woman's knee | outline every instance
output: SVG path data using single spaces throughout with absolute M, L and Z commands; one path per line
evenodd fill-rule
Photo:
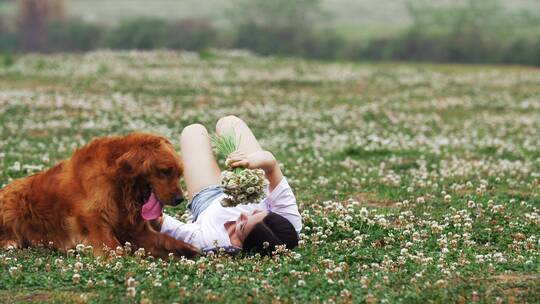
M 216 132 L 220 133 L 220 131 L 222 131 L 227 130 L 230 126 L 234 126 L 238 123 L 244 123 L 243 120 L 238 117 L 234 115 L 229 115 L 221 118 L 217 121 L 216 126 Z
M 198 135 L 203 135 L 207 136 L 208 134 L 208 132 L 205 126 L 201 124 L 195 123 L 197 124 L 192 124 L 187 126 L 182 130 L 181 137 L 184 138 L 187 136 Z

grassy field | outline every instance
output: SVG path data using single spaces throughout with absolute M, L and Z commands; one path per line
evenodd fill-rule
M 136 256 L 95 259 L 83 253 L 66 256 L 46 249 L 0 250 L 0 302 L 189 303 L 207 301 L 230 302 L 410 303 L 449 302 L 511 303 L 540 301 L 540 137 L 540 70 L 534 68 L 443 65 L 325 63 L 288 59 L 260 58 L 238 51 L 199 54 L 166 52 L 103 52 L 80 55 L 29 56 L 0 60 L 0 184 L 51 166 L 94 137 L 140 130 L 164 134 L 178 147 L 180 131 L 188 124 L 199 122 L 211 129 L 220 115 L 235 114 L 249 122 L 264 146 L 277 156 L 296 194 L 304 222 L 301 248 L 271 258 L 208 256 L 194 261 L 165 260 Z M 186 220 L 185 205 L 166 211 Z

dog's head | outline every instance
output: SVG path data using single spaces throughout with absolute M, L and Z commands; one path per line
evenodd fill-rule
M 119 177 L 132 180 L 138 191 L 137 200 L 140 204 L 146 201 L 153 192 L 161 205 L 177 205 L 185 199 L 180 184 L 180 177 L 183 172 L 182 164 L 179 156 L 170 142 L 164 137 L 155 135 L 140 133 L 133 133 L 125 137 L 124 143 L 129 147 L 129 150 L 116 159 L 116 172 Z

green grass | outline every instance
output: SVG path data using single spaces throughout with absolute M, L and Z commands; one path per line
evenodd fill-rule
M 540 142 L 537 135 L 540 130 L 540 70 L 520 67 L 380 63 L 376 64 L 334 63 L 254 56 L 241 52 L 212 51 L 211 58 L 193 53 L 155 52 L 99 52 L 82 55 L 28 55 L 12 57 L 9 65 L 0 65 L 0 185 L 38 170 L 49 168 L 95 137 L 139 130 L 159 133 L 169 137 L 178 148 L 181 129 L 191 123 L 202 123 L 212 131 L 218 118 L 232 113 L 246 120 L 264 147 L 275 154 L 296 194 L 304 222 L 301 247 L 272 258 L 211 256 L 192 261 L 161 260 L 131 256 L 99 260 L 87 255 L 69 256 L 43 248 L 0 251 L 0 303 L 50 302 L 135 303 L 249 302 L 435 303 L 460 302 L 540 302 L 540 194 Z M 127 278 L 135 278 L 136 297 L 127 296 Z M 166 210 L 185 219 L 186 205 Z

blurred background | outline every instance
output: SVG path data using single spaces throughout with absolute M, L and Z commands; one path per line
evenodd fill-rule
M 365 61 L 390 60 L 540 65 L 540 0 L 439 0 L 435 1 L 415 0 L 168 0 L 0 0 L 0 53 L 13 54 L 24 52 L 84 52 L 99 49 L 168 49 L 196 51 L 203 55 L 213 48 L 246 49 L 262 55 L 291 56 L 331 60 L 361 60 Z

